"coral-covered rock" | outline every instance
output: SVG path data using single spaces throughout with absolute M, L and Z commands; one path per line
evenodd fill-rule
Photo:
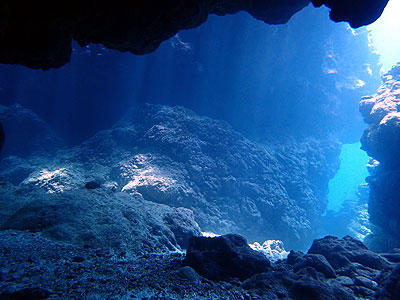
M 244 280 L 258 273 L 262 273 L 268 270 L 271 265 L 268 259 L 261 253 L 250 248 L 245 238 L 235 234 L 230 234 L 212 238 L 206 237 L 194 237 L 190 238 L 185 260 L 183 262 L 184 265 L 190 266 L 196 270 L 202 276 L 215 281 L 226 280 L 237 278 Z
M 260 252 L 267 256 L 270 261 L 275 262 L 279 260 L 285 259 L 288 255 L 289 254 L 284 248 L 283 242 L 279 240 L 267 240 L 261 245 L 257 242 L 249 245 L 252 249 Z

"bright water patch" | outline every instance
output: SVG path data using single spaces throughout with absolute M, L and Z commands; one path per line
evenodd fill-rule
M 366 166 L 369 159 L 368 155 L 362 150 L 360 149 L 361 145 L 359 142 L 354 144 L 343 144 L 340 156 L 340 162 L 341 160 L 340 168 L 334 178 L 329 182 L 328 206 L 328 210 L 333 210 L 338 211 L 345 200 L 350 199 L 357 200 L 356 192 L 359 184 L 365 182 L 365 178 L 369 175 Z
M 385 71 L 389 71 L 392 66 L 393 65 L 400 60 L 399 52 L 400 50 L 400 38 L 399 40 L 398 35 L 400 28 L 400 19 L 398 15 L 400 7 L 400 0 L 390 0 L 385 9 L 381 17 L 375 22 L 367 27 L 371 32 L 372 41 L 374 45 L 377 49 L 381 55 L 380 60 L 382 64 Z

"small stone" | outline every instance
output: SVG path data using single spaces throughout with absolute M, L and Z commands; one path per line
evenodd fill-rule
M 100 188 L 100 184 L 94 181 L 90 181 L 85 184 L 85 188 L 89 190 L 94 189 Z

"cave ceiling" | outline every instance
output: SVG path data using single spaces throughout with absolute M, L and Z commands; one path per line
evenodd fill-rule
M 69 62 L 71 54 L 71 41 L 76 40 L 82 47 L 91 43 L 102 44 L 108 48 L 135 54 L 146 54 L 155 51 L 162 42 L 173 36 L 179 31 L 194 28 L 205 22 L 210 14 L 221 15 L 234 14 L 240 11 L 246 11 L 255 18 L 269 24 L 284 24 L 297 12 L 309 4 L 309 0 L 181 0 L 156 1 L 154 0 L 138 1 L 115 0 L 111 2 L 91 1 L 64 0 L 56 1 L 2 0 L 0 4 L 0 63 L 24 65 L 31 68 L 44 70 L 59 67 Z M 347 21 L 353 28 L 372 23 L 380 16 L 388 0 L 312 0 L 313 5 L 317 7 L 324 5 L 331 9 L 330 17 L 334 22 Z

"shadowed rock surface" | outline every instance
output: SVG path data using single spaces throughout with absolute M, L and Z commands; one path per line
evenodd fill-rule
M 144 54 L 156 50 L 160 43 L 175 35 L 178 31 L 196 27 L 206 21 L 209 14 L 223 15 L 236 13 L 243 10 L 248 12 L 254 17 L 270 24 L 278 24 L 287 22 L 291 16 L 308 4 L 310 0 L 260 1 L 252 1 L 242 0 L 236 1 L 214 0 L 175 0 L 166 2 L 154 1 L 133 1 L 129 2 L 120 0 L 115 1 L 111 4 L 107 2 L 58 1 L 56 5 L 49 1 L 37 2 L 3 0 L 0 6 L 0 62 L 11 64 L 20 64 L 33 68 L 49 69 L 61 66 L 69 61 L 71 52 L 71 44 L 72 38 L 83 46 L 93 43 L 102 44 L 108 48 L 123 51 L 129 51 L 136 54 Z M 365 1 L 349 1 L 337 0 L 321 1 L 312 1 L 317 6 L 324 4 L 332 9 L 331 18 L 336 21 L 349 21 L 352 26 L 356 27 L 373 22 L 381 13 L 386 4 L 387 0 Z
M 191 211 L 183 208 L 172 208 L 168 206 L 146 201 L 138 195 L 132 196 L 122 193 L 116 193 L 99 189 L 95 191 L 88 191 L 84 189 L 65 192 L 61 194 L 49 194 L 40 190 L 24 191 L 24 201 L 14 194 L 22 193 L 22 190 L 13 190 L 6 186 L 1 186 L 0 190 L 2 207 L 0 213 L 1 217 L 0 230 L 14 229 L 22 231 L 37 232 L 50 239 L 83 247 L 111 249 L 116 252 L 132 255 L 173 251 L 187 248 L 189 237 L 201 234 L 198 226 Z
M 397 64 L 387 73 L 382 77 L 384 82 L 379 88 L 376 95 L 364 97 L 360 104 L 360 109 L 365 121 L 369 126 L 365 131 L 361 140 L 363 149 L 374 159 L 370 164 L 369 168 L 371 175 L 367 180 L 370 187 L 369 210 L 371 223 L 378 226 L 373 230 L 373 235 L 368 237 L 370 245 L 373 249 L 380 251 L 389 251 L 400 246 L 400 196 L 398 192 L 398 185 L 400 178 L 400 116 L 399 112 L 400 106 L 400 64 Z
M 10 155 L 16 155 L 22 157 L 34 154 L 51 154 L 64 146 L 63 142 L 46 123 L 33 112 L 17 104 L 8 107 L 0 105 L 0 122 L 4 128 L 0 128 L 0 150 L 3 143 L 3 148 L 0 154 L 0 158 Z M 4 139 L 4 132 L 7 132 L 7 140 Z
M 209 279 L 217 281 L 233 279 L 238 277 L 242 281 L 256 274 L 265 272 L 271 265 L 266 256 L 261 253 L 251 249 L 247 243 L 246 239 L 238 235 L 233 234 L 229 234 L 214 238 L 208 237 L 193 237 L 189 240 L 189 244 L 183 264 L 191 267 L 196 270 L 199 274 Z

